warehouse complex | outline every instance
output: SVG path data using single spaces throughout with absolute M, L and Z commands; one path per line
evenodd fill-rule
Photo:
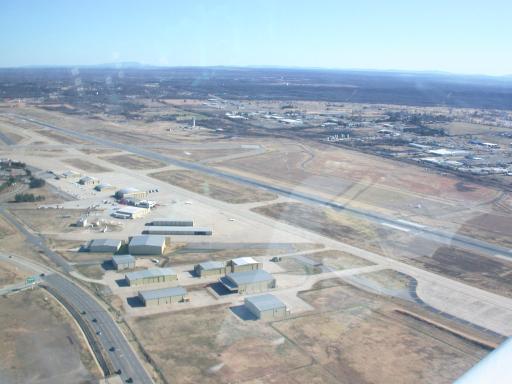
M 173 235 L 212 235 L 212 231 L 210 228 L 202 227 L 180 226 L 152 226 L 145 227 L 147 228 L 143 230 L 143 234 Z
M 214 261 L 206 261 L 195 265 L 194 270 L 195 274 L 200 277 L 213 276 L 226 275 L 226 266 L 224 262 Z
M 135 266 L 135 258 L 131 255 L 114 255 L 112 258 L 112 265 L 113 263 L 115 269 L 118 270 L 133 269 Z
M 220 278 L 219 282 L 227 289 L 233 293 L 237 292 L 240 294 L 263 292 L 276 287 L 276 280 L 271 274 L 261 269 L 256 270 L 232 273 Z
M 187 295 L 187 290 L 182 287 L 173 287 L 169 288 L 165 288 L 153 290 L 143 291 L 139 291 L 138 294 L 139 300 L 146 306 L 152 306 L 164 304 L 169 304 L 186 301 L 188 300 Z
M 164 252 L 166 244 L 166 237 L 159 235 L 139 235 L 131 237 L 128 248 L 130 254 L 135 255 L 162 255 Z
M 124 219 L 135 219 L 143 217 L 149 213 L 151 211 L 147 208 L 138 207 L 130 206 L 125 206 L 116 211 L 111 215 L 114 217 Z
M 145 270 L 132 272 L 125 274 L 125 279 L 128 285 L 131 286 L 143 285 L 147 284 L 160 283 L 168 282 L 177 280 L 177 273 L 171 268 L 153 268 Z
M 247 309 L 258 319 L 267 320 L 282 319 L 288 315 L 288 311 L 285 304 L 275 296 L 271 294 L 264 294 L 262 295 L 245 298 L 244 303 Z
M 233 259 L 228 262 L 229 271 L 232 273 L 237 272 L 250 271 L 262 269 L 263 264 L 257 261 L 251 257 L 242 257 Z
M 194 225 L 192 219 L 183 219 L 163 218 L 159 218 L 147 223 L 146 224 L 146 225 L 151 226 L 162 226 L 167 227 L 165 226 L 176 227 L 191 227 Z
M 95 239 L 90 241 L 87 247 L 88 252 L 101 253 L 116 253 L 120 248 L 122 244 L 122 240 L 106 239 Z

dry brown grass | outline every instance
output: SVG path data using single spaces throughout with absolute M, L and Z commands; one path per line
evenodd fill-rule
M 122 167 L 130 169 L 142 170 L 147 169 L 152 169 L 164 167 L 168 164 L 140 156 L 134 155 L 124 154 L 122 155 L 110 156 L 102 157 L 102 159 L 106 160 Z
M 278 198 L 275 194 L 261 190 L 240 185 L 192 171 L 172 170 L 149 174 L 150 176 L 193 192 L 197 193 L 219 200 L 235 204 L 270 201 Z
M 63 162 L 68 164 L 72 166 L 87 172 L 91 172 L 98 173 L 108 172 L 112 171 L 112 170 L 97 164 L 93 163 L 89 161 L 77 158 L 72 158 L 68 159 L 62 160 Z

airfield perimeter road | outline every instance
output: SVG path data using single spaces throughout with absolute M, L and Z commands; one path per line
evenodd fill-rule
M 121 377 L 124 381 L 131 377 L 134 383 L 153 384 L 152 380 L 116 323 L 105 308 L 93 297 L 87 291 L 60 274 L 55 272 L 51 269 L 29 261 L 16 256 L 11 258 L 0 257 L 6 261 L 17 263 L 36 272 L 45 274 L 43 279 L 50 287 L 50 293 L 57 292 L 56 298 L 62 297 L 68 303 L 62 303 L 72 305 L 76 312 L 90 329 L 102 332 L 96 338 L 111 362 L 114 370 L 121 370 Z M 71 272 L 73 268 L 64 258 L 51 250 L 45 244 L 43 239 L 27 230 L 16 218 L 0 206 L 0 213 L 26 237 L 27 241 L 43 252 L 51 260 L 59 266 L 67 273 Z M 110 347 L 115 347 L 115 351 L 109 351 Z M 90 345 L 93 350 L 96 346 Z M 82 329 L 86 333 L 87 329 Z
M 480 240 L 418 224 L 385 216 L 380 214 L 356 208 L 345 206 L 314 195 L 274 186 L 264 182 L 218 170 L 207 166 L 175 159 L 150 150 L 101 138 L 87 134 L 63 128 L 25 116 L 11 113 L 3 113 L 5 115 L 71 136 L 99 145 L 115 148 L 169 164 L 196 171 L 227 180 L 232 181 L 270 191 L 297 200 L 324 206 L 349 213 L 360 218 L 369 220 L 380 225 L 384 225 L 389 228 L 408 232 L 432 240 L 450 244 L 468 249 L 476 250 L 492 257 L 512 257 L 512 250 Z

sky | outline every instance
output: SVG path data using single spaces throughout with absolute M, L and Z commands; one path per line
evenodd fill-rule
M 147 0 L 143 1 L 117 0 L 49 0 L 5 0 L 0 2 L 0 68 L 33 65 L 87 65 L 128 62 L 167 66 L 271 66 L 430 71 L 442 71 L 467 74 L 512 75 L 512 0 L 475 1 L 471 0 L 357 0 L 351 1 L 337 0 L 261 0 L 240 1 L 224 0 Z

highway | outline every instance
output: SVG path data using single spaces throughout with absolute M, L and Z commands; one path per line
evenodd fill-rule
M 6 113 L 11 117 L 43 127 L 99 145 L 115 148 L 143 156 L 172 165 L 214 176 L 226 180 L 262 189 L 300 201 L 327 207 L 348 213 L 360 218 L 371 221 L 379 225 L 383 225 L 396 230 L 402 230 L 432 240 L 480 252 L 492 257 L 512 257 L 512 250 L 504 247 L 473 238 L 406 221 L 385 216 L 381 214 L 357 208 L 345 206 L 317 196 L 281 187 L 277 187 L 265 182 L 219 170 L 203 165 L 176 159 L 146 149 L 101 138 L 87 134 L 63 128 L 27 117 L 10 113 Z
M 112 367 L 114 372 L 120 370 L 120 375 L 123 381 L 131 378 L 134 383 L 152 384 L 153 381 L 126 339 L 115 321 L 104 307 L 85 289 L 74 283 L 68 278 L 50 268 L 17 256 L 8 257 L 0 254 L 0 259 L 17 264 L 38 274 L 44 273 L 43 281 L 49 287 L 48 291 L 54 295 L 68 310 L 76 319 L 83 331 L 102 368 L 106 374 L 112 373 L 107 367 Z M 18 229 L 32 245 L 39 249 L 51 260 L 67 273 L 73 271 L 73 267 L 61 256 L 49 249 L 42 238 L 32 233 L 10 213 L 0 206 L 0 214 Z M 114 351 L 109 350 L 114 347 Z M 101 358 L 106 355 L 106 359 Z M 102 360 L 107 360 L 103 364 Z

